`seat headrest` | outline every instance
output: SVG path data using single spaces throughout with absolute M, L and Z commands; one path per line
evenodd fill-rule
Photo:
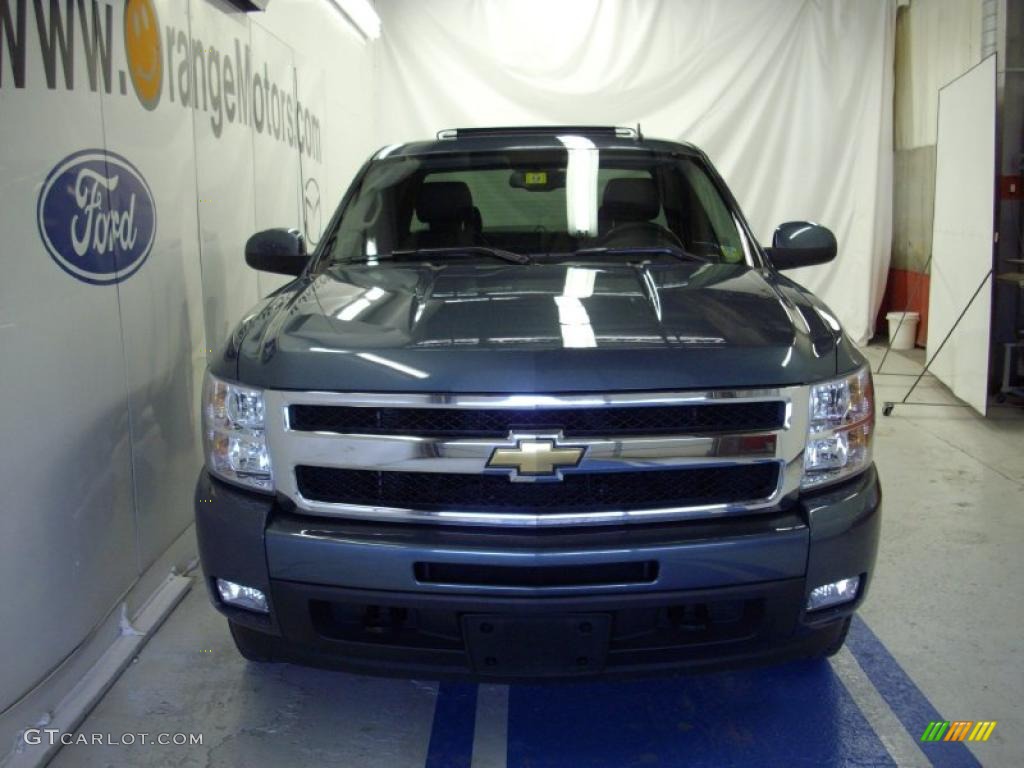
M 610 180 L 605 187 L 602 203 L 603 213 L 611 219 L 618 222 L 627 221 L 650 221 L 658 216 L 660 209 L 660 201 L 656 185 L 652 179 L 640 178 L 620 178 Z
M 464 182 L 430 182 L 421 185 L 418 192 L 416 204 L 416 215 L 422 221 L 429 223 L 455 220 L 466 216 L 473 206 L 472 198 L 468 185 Z

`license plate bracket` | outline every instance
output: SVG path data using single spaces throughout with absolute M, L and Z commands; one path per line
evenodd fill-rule
M 467 614 L 462 617 L 462 628 L 470 661 L 477 674 L 500 676 L 566 676 L 587 674 L 602 670 L 607 660 L 611 621 L 610 614 L 575 614 L 555 616 L 520 616 L 481 614 Z

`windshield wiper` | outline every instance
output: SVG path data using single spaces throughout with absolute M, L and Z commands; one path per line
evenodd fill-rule
M 636 254 L 667 254 L 684 261 L 694 261 L 704 263 L 710 263 L 710 259 L 692 253 L 671 245 L 661 245 L 657 246 L 648 246 L 594 247 L 578 249 L 572 253 L 573 257 L 600 255 Z
M 487 256 L 522 265 L 534 263 L 533 259 L 528 255 L 486 246 L 467 245 L 463 246 L 437 247 L 416 249 L 398 250 L 368 258 L 380 260 L 413 260 L 421 258 L 428 259 L 433 256 L 444 255 L 474 255 Z

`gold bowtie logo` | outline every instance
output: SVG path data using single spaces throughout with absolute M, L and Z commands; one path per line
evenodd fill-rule
M 560 468 L 578 466 L 585 452 L 585 447 L 558 446 L 555 439 L 518 438 L 515 448 L 496 448 L 487 463 L 488 468 L 514 469 L 514 476 L 556 476 Z

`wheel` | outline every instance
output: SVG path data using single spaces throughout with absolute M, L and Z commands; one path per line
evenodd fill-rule
M 995 397 L 997 403 L 1003 404 L 1007 402 L 1007 397 L 1006 393 L 1000 392 Z
M 275 651 L 276 643 L 276 638 L 266 634 L 243 626 L 229 620 L 228 622 L 231 635 L 238 652 L 249 662 L 264 663 L 276 661 Z
M 836 633 L 834 638 L 830 643 L 820 650 L 816 656 L 818 658 L 829 658 L 834 656 L 840 651 L 844 644 L 850 628 L 852 616 L 844 620 Z

